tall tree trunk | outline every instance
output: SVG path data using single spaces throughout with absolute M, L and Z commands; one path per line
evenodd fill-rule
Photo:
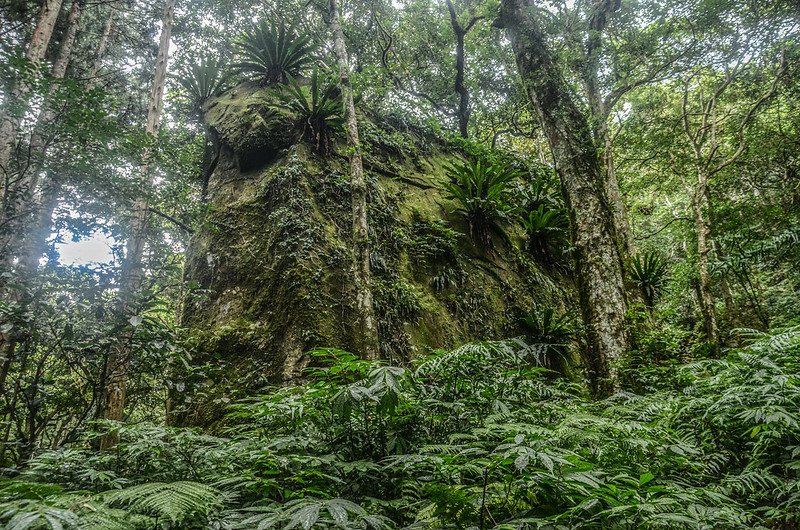
M 571 234 L 574 246 L 583 320 L 587 329 L 589 348 L 586 359 L 595 394 L 607 395 L 621 388 L 617 365 L 626 352 L 628 341 L 625 317 L 627 303 L 623 283 L 622 261 L 615 236 L 613 213 L 606 196 L 602 169 L 593 141 L 588 120 L 578 109 L 545 40 L 544 33 L 535 17 L 534 6 L 527 0 L 503 0 L 497 25 L 508 30 L 518 67 L 532 105 L 540 117 L 553 154 L 570 217 Z
M 117 346 L 110 353 L 105 377 L 101 413 L 103 419 L 119 421 L 123 419 L 127 393 L 128 374 L 130 363 L 129 339 L 132 335 L 132 330 L 126 326 L 127 321 L 135 312 L 134 299 L 143 279 L 143 257 L 150 211 L 149 206 L 149 189 L 154 181 L 148 164 L 149 154 L 146 154 L 140 177 L 141 185 L 140 195 L 134 200 L 129 237 L 127 243 L 125 262 L 121 272 L 119 295 L 121 322 L 127 329 Z M 161 34 L 153 84 L 148 110 L 146 132 L 155 139 L 158 132 L 163 106 L 163 97 L 167 73 L 168 57 L 176 0 L 166 0 L 163 17 Z M 117 437 L 110 433 L 101 439 L 101 449 L 107 449 L 116 445 Z
M 98 42 L 97 50 L 93 64 L 89 75 L 89 79 L 87 83 L 87 90 L 91 90 L 96 86 L 98 81 L 97 76 L 102 66 L 111 37 L 114 25 L 114 21 L 117 11 L 117 6 L 119 2 L 112 2 L 109 8 L 109 12 L 105 22 L 103 31 Z
M 603 43 L 602 38 L 610 16 L 620 8 L 620 0 L 595 0 L 592 9 L 592 14 L 589 20 L 584 63 L 581 69 L 581 79 L 591 115 L 591 126 L 597 148 L 601 155 L 605 190 L 613 215 L 614 227 L 623 258 L 629 259 L 635 252 L 632 235 L 626 209 L 620 191 L 613 158 L 613 140 L 609 130 L 610 106 L 600 92 L 599 81 L 599 73 L 601 66 L 600 55 Z
M 451 0 L 446 0 L 446 4 L 448 9 L 451 25 L 456 38 L 456 75 L 454 85 L 454 90 L 459 96 L 459 105 L 456 113 L 458 121 L 459 131 L 460 135 L 464 138 L 468 138 L 468 126 L 471 115 L 469 91 L 464 83 L 465 75 L 465 37 L 475 23 L 484 17 L 473 17 L 466 26 L 462 26 L 458 19 L 456 11 Z
M 18 80 L 12 87 L 8 96 L 5 107 L 0 115 L 0 172 L 4 173 L 0 188 L 2 199 L 2 211 L 0 211 L 0 231 L 6 231 L 9 219 L 5 208 L 15 203 L 13 173 L 11 168 L 12 154 L 15 148 L 17 136 L 22 118 L 27 107 L 27 99 L 32 87 L 24 80 Z M 35 65 L 39 65 L 44 58 L 62 5 L 62 0 L 45 0 L 41 8 L 38 19 L 26 51 L 26 59 Z M 0 247 L 0 255 L 4 255 L 6 250 Z
M 697 240 L 698 278 L 698 288 L 699 300 L 708 342 L 714 345 L 719 344 L 719 332 L 715 308 L 715 303 L 711 285 L 711 277 L 709 268 L 710 254 L 712 250 L 711 227 L 708 216 L 707 199 L 708 176 L 702 168 L 697 168 L 698 177 L 697 186 L 691 193 L 691 205 Z
M 5 217 L 8 230 L 0 230 L 0 250 L 3 256 L 1 260 L 9 264 L 15 251 L 20 259 L 19 268 L 23 275 L 29 275 L 35 268 L 39 256 L 30 251 L 29 244 L 38 238 L 38 220 L 35 216 L 32 222 L 26 224 L 22 219 L 30 221 L 31 215 L 36 215 L 36 209 L 32 207 L 33 194 L 38 182 L 38 169 L 30 157 L 35 156 L 39 161 L 44 157 L 45 141 L 42 128 L 53 121 L 55 112 L 48 106 L 41 114 L 34 129 L 32 137 L 29 158 L 20 167 L 20 174 L 26 183 L 14 193 L 21 196 L 20 204 L 15 200 L 5 206 L 4 213 L 10 213 L 15 219 L 9 216 Z M 58 55 L 51 71 L 52 77 L 60 79 L 65 75 L 75 40 L 83 1 L 73 3 Z M 13 331 L 0 334 L 0 397 L 5 395 L 5 384 L 13 361 L 17 342 L 21 339 L 20 333 Z M 26 295 L 24 289 L 10 288 L 6 295 L 8 300 L 24 304 Z M 37 46 L 47 46 L 37 37 Z M 53 86 L 51 94 L 56 90 Z
M 56 119 L 56 109 L 45 99 L 43 110 L 38 117 L 31 136 L 27 158 L 19 160 L 19 170 L 20 180 L 18 187 L 19 204 L 14 210 L 14 214 L 18 221 L 12 233 L 7 236 L 11 243 L 8 247 L 20 257 L 20 268 L 27 273 L 35 268 L 35 262 L 31 264 L 31 260 L 39 257 L 25 256 L 27 248 L 34 244 L 30 239 L 33 231 L 31 225 L 36 223 L 37 206 L 34 199 L 41 177 L 41 167 L 46 157 L 48 148 L 52 138 L 47 134 L 47 130 Z M 84 0 L 79 0 L 74 2 L 69 12 L 65 29 L 56 59 L 51 70 L 51 78 L 56 79 L 64 79 L 69 65 L 80 22 Z M 50 87 L 49 94 L 51 99 L 59 88 L 54 82 Z M 23 239 L 30 240 L 23 244 Z
M 49 171 L 44 175 L 30 228 L 25 231 L 23 244 L 13 245 L 20 250 L 19 262 L 22 269 L 32 271 L 47 248 L 47 241 L 51 233 L 52 219 L 63 185 L 63 177 L 57 172 Z M 68 28 L 62 43 L 57 60 L 53 67 L 52 76 L 59 79 L 65 76 L 79 23 L 79 18 L 86 1 L 80 0 L 74 4 L 70 12 Z M 115 9 L 112 5 L 97 47 L 90 75 L 84 87 L 87 92 L 93 89 L 97 82 L 96 73 L 106 52 L 110 38 Z M 43 138 L 41 130 L 55 119 L 55 109 L 48 106 L 38 121 L 34 136 L 30 145 L 41 144 L 41 157 L 45 159 L 48 142 Z
M 360 139 L 351 83 L 348 55 L 336 0 L 329 0 L 329 24 L 334 40 L 334 48 L 339 70 L 340 82 L 344 104 L 345 124 L 350 152 L 350 168 L 353 223 L 352 227 L 354 271 L 354 280 L 356 295 L 357 329 L 356 344 L 360 354 L 366 359 L 376 359 L 379 353 L 379 343 L 371 289 L 370 250 L 368 227 L 367 188 L 363 167 Z

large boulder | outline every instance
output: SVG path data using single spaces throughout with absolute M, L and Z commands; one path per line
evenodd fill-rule
M 207 122 L 218 132 L 222 145 L 220 160 L 208 184 L 209 217 L 195 234 L 187 252 L 186 276 L 193 288 L 185 297 L 183 323 L 196 329 L 206 355 L 194 362 L 206 365 L 201 378 L 189 380 L 192 391 L 172 403 L 203 399 L 203 407 L 187 407 L 195 416 L 182 416 L 182 423 L 206 423 L 219 411 L 209 404 L 226 402 L 235 387 L 242 394 L 299 377 L 310 358 L 304 354 L 315 347 L 349 348 L 353 344 L 354 302 L 350 263 L 351 207 L 346 147 L 341 139 L 332 151 L 322 156 L 300 140 L 293 126 L 296 118 L 285 112 L 271 113 L 271 120 L 261 120 L 270 91 L 245 84 L 208 104 Z M 472 340 L 505 338 L 519 333 L 519 319 L 534 304 L 561 297 L 558 286 L 513 244 L 521 235 L 510 225 L 489 249 L 471 239 L 467 225 L 444 190 L 446 165 L 463 158 L 463 151 L 429 133 L 409 127 L 398 120 L 361 116 L 361 129 L 369 191 L 369 214 L 374 298 L 379 325 L 382 357 L 396 364 L 433 348 L 447 348 Z

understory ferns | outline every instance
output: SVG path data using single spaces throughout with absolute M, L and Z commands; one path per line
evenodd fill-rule
M 508 199 L 509 183 L 522 175 L 520 172 L 501 163 L 478 160 L 449 165 L 446 169 L 450 181 L 446 186 L 449 198 L 457 202 L 459 211 L 465 218 L 469 227 L 470 235 L 478 242 L 488 247 L 492 246 L 492 231 L 499 229 L 500 223 L 507 220 L 512 208 Z
M 668 278 L 668 264 L 664 258 L 654 251 L 650 251 L 643 254 L 639 254 L 632 257 L 629 264 L 629 270 L 630 276 L 639 290 L 648 309 L 652 310 L 655 305 L 656 300 L 665 290 Z
M 553 266 L 559 258 L 559 253 L 565 248 L 568 236 L 568 219 L 565 209 L 549 207 L 541 203 L 536 209 L 530 211 L 527 216 L 522 216 L 522 224 L 527 236 L 527 243 L 528 249 L 540 262 Z
M 289 81 L 280 95 L 283 105 L 297 116 L 297 126 L 302 132 L 303 137 L 314 146 L 317 152 L 324 153 L 329 150 L 332 137 L 343 129 L 344 123 L 341 90 L 331 76 L 326 75 L 315 69 L 307 86 L 303 86 L 290 75 Z
M 739 330 L 749 345 L 720 360 L 706 360 L 681 367 L 680 387 L 643 395 L 621 394 L 600 402 L 590 400 L 579 385 L 549 376 L 550 371 L 538 365 L 542 348 L 519 341 L 476 343 L 422 357 L 407 369 L 366 361 L 341 350 L 316 350 L 303 385 L 283 387 L 234 405 L 214 436 L 191 430 L 143 424 L 122 426 L 115 452 L 92 452 L 87 445 L 39 453 L 16 478 L 0 482 L 0 522 L 13 529 L 282 529 L 520 529 L 551 528 L 601 530 L 792 529 L 800 523 L 800 470 L 797 465 L 800 427 L 800 326 L 769 333 Z M 556 311 L 541 309 L 533 319 L 529 339 L 556 346 L 569 341 L 569 327 Z
M 278 83 L 286 83 L 290 77 L 296 77 L 314 61 L 314 52 L 316 48 L 310 35 L 300 35 L 294 26 L 286 24 L 283 20 L 276 22 L 263 20 L 254 27 L 243 34 L 236 43 L 236 48 L 239 59 L 235 66 L 238 71 L 266 86 Z
M 175 77 L 183 89 L 194 114 L 202 114 L 203 105 L 210 99 L 220 94 L 225 89 L 230 77 L 226 64 L 219 58 L 211 56 L 206 56 L 196 63 L 185 65 L 176 73 Z

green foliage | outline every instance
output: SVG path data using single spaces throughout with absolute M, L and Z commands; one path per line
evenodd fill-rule
M 564 209 L 560 208 L 548 209 L 544 204 L 540 204 L 535 210 L 531 210 L 526 217 L 522 217 L 521 221 L 527 235 L 528 250 L 542 262 L 552 264 L 557 260 L 559 251 L 563 249 L 567 241 L 568 218 Z
M 574 338 L 575 331 L 572 318 L 569 314 L 558 314 L 554 308 L 550 307 L 535 308 L 523 318 L 522 325 L 526 332 L 526 339 L 532 343 L 545 346 L 548 357 L 546 361 L 552 362 L 560 356 L 562 360 Z
M 499 223 L 506 220 L 511 210 L 511 206 L 508 201 L 508 186 L 511 181 L 521 176 L 520 172 L 498 162 L 487 162 L 479 159 L 474 162 L 469 161 L 454 164 L 446 168 L 450 181 L 446 187 L 449 197 L 457 202 L 458 208 L 467 221 L 471 236 L 484 245 L 491 246 L 491 231 L 499 227 Z
M 221 505 L 221 493 L 210 486 L 195 482 L 180 481 L 169 483 L 148 483 L 106 493 L 101 497 L 109 506 L 122 506 L 133 512 L 149 515 L 164 519 L 176 524 L 199 517 L 205 520 L 209 514 Z
M 174 528 L 346 528 L 468 528 L 491 524 L 491 528 L 648 529 L 761 529 L 796 526 L 800 495 L 797 450 L 800 438 L 800 327 L 769 333 L 742 330 L 742 336 L 752 344 L 720 360 L 702 361 L 676 368 L 679 387 L 643 395 L 625 394 L 600 402 L 590 401 L 574 386 L 547 377 L 547 371 L 535 366 L 540 349 L 515 342 L 470 344 L 422 358 L 411 371 L 367 362 L 340 350 L 317 350 L 305 385 L 281 389 L 234 405 L 223 438 L 183 430 L 133 426 L 123 429 L 117 455 L 74 451 L 52 459 L 43 454 L 22 478 L 2 484 L 4 521 L 30 521 L 28 528 L 83 528 L 138 528 L 130 517 L 139 514 Z M 103 487 L 99 481 L 85 493 L 72 493 L 31 480 L 75 486 L 64 472 L 68 467 L 72 477 L 96 475 L 115 469 L 135 486 L 94 494 Z M 540 340 L 554 342 L 567 336 L 566 328 L 554 314 L 542 310 L 538 323 Z M 118 524 L 86 526 L 99 513 Z M 184 482 L 188 469 L 194 469 L 201 482 Z
M 285 21 L 271 22 L 263 20 L 254 27 L 243 34 L 236 43 L 238 53 L 240 61 L 235 64 L 236 69 L 258 80 L 264 85 L 271 85 L 277 83 L 286 83 L 290 77 L 297 77 L 304 68 L 313 62 L 313 54 L 315 47 L 310 36 L 299 34 L 294 26 L 287 26 Z
M 190 64 L 186 66 L 176 74 L 176 78 L 185 91 L 190 103 L 193 112 L 200 113 L 205 102 L 221 93 L 226 87 L 229 77 L 225 63 L 220 59 L 212 56 L 202 57 L 199 62 Z
M 656 298 L 664 292 L 668 276 L 668 265 L 665 259 L 660 256 L 657 252 L 651 251 L 643 254 L 639 254 L 631 258 L 629 265 L 629 272 L 632 279 L 638 288 L 648 308 L 652 308 L 655 304 Z
M 55 530 L 60 530 L 64 528 L 77 528 L 78 519 L 76 514 L 68 510 L 49 505 L 38 501 L 28 500 L 21 500 L 16 502 L 4 503 L 1 507 L 0 520 L 7 521 L 5 528 L 9 530 L 29 530 L 45 528 Z
M 431 278 L 431 284 L 436 292 L 459 286 L 463 281 L 462 261 L 463 257 L 459 244 L 460 234 L 440 220 L 435 221 L 424 218 L 416 211 L 412 218 L 411 229 L 406 242 L 406 247 L 414 265 Z
M 326 75 L 320 73 L 316 68 L 313 72 L 308 86 L 301 86 L 293 77 L 289 76 L 289 83 L 281 94 L 281 98 L 285 107 L 294 113 L 297 117 L 296 125 L 302 131 L 302 135 L 313 145 L 318 152 L 325 153 L 329 150 L 332 136 L 342 130 L 344 124 L 341 92 L 336 82 Z

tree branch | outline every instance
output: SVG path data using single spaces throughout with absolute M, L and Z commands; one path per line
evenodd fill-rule
M 148 211 L 157 215 L 171 222 L 186 232 L 190 234 L 194 234 L 194 229 L 193 229 L 184 223 L 173 217 L 153 207 L 148 207 Z

